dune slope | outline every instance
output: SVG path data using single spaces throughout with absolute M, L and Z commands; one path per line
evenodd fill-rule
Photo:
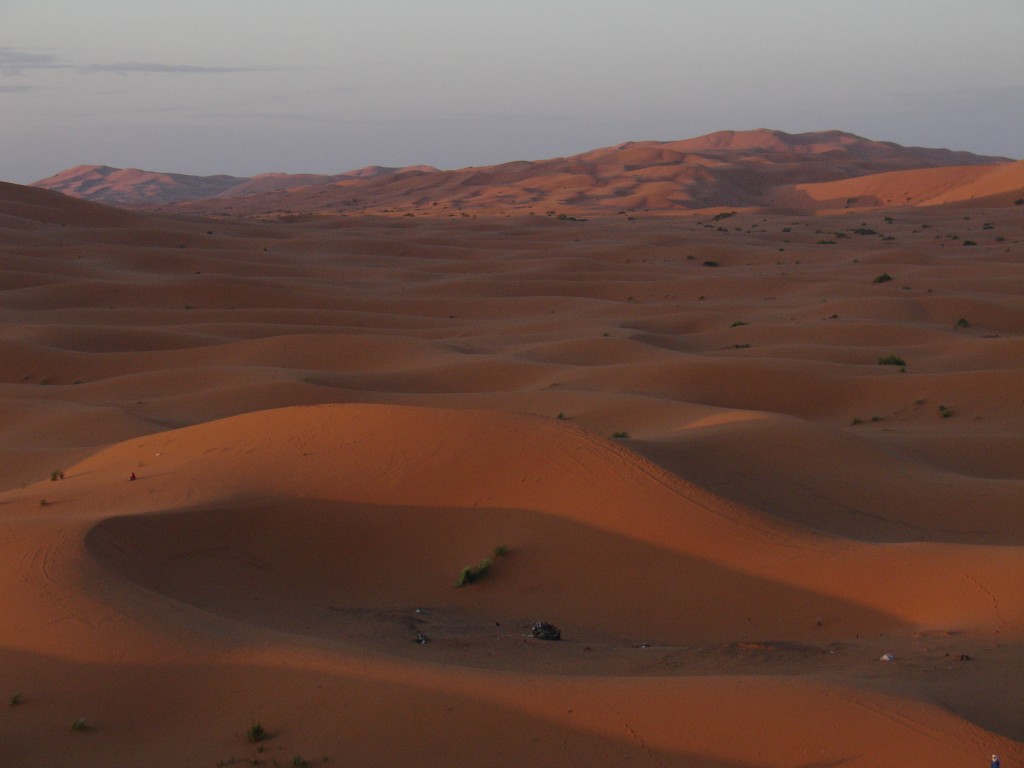
M 735 766 L 975 764 L 998 752 L 1006 766 L 1022 766 L 1024 585 L 1021 244 L 1024 233 L 1016 206 L 976 207 L 998 182 L 980 177 L 973 193 L 935 206 L 846 210 L 842 214 L 750 213 L 594 219 L 304 216 L 291 223 L 124 212 L 39 189 L 0 185 L 0 682 L 10 702 L 0 717 L 0 761 L 23 766 L 364 765 L 541 764 Z M 484 579 L 457 589 L 461 569 L 493 560 Z M 557 624 L 561 643 L 530 637 L 533 621 Z M 255 720 L 270 733 L 259 745 L 245 739 Z

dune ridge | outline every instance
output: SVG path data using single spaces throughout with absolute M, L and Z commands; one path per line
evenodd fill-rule
M 231 177 L 193 177 L 91 166 L 69 169 L 34 185 L 101 202 L 139 206 L 176 205 L 176 210 L 206 214 L 286 217 L 298 215 L 370 212 L 448 217 L 475 213 L 624 215 L 634 211 L 684 211 L 734 207 L 753 208 L 780 206 L 805 212 L 822 208 L 822 198 L 832 193 L 869 198 L 873 204 L 912 204 L 924 194 L 928 200 L 936 196 L 918 191 L 923 176 L 892 182 L 909 188 L 897 203 L 889 186 L 882 193 L 871 183 L 819 189 L 804 186 L 910 169 L 947 168 L 945 187 L 954 188 L 977 181 L 980 167 L 1007 165 L 1008 159 L 874 141 L 836 130 L 794 134 L 762 128 L 750 131 L 723 131 L 687 140 L 627 142 L 566 157 L 442 171 L 425 165 L 386 169 L 376 166 L 332 176 L 267 174 L 244 180 Z M 1018 172 L 1008 178 L 990 176 L 1003 198 L 1024 188 Z

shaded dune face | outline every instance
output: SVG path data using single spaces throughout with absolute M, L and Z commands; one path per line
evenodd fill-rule
M 389 507 L 306 501 L 277 501 L 106 519 L 90 531 L 85 543 L 102 565 L 155 592 L 238 621 L 325 638 L 338 638 L 356 615 L 371 624 L 383 624 L 420 606 L 459 619 L 465 626 L 448 632 L 450 638 L 464 640 L 494 636 L 496 622 L 514 631 L 541 617 L 556 617 L 565 637 L 579 643 L 686 645 L 726 642 L 735 638 L 806 639 L 836 632 L 839 625 L 864 632 L 900 628 L 900 620 L 830 597 L 745 574 L 717 564 L 548 515 L 520 510 Z M 471 588 L 456 589 L 453 585 L 460 569 L 486 557 L 494 561 L 487 578 Z M 814 626 L 821 616 L 834 617 L 827 632 Z M 508 555 L 494 556 L 495 546 L 508 547 Z M 391 636 L 407 641 L 409 633 L 392 631 Z
M 424 600 L 453 606 L 451 586 L 459 570 L 508 545 L 516 556 L 498 559 L 494 611 L 504 604 L 517 619 L 555 608 L 568 619 L 612 635 L 622 616 L 633 618 L 641 629 L 674 642 L 723 640 L 742 631 L 792 639 L 961 622 L 990 626 L 1014 624 L 1021 618 L 1014 578 L 1022 572 L 1011 548 L 966 547 L 950 550 L 910 545 L 900 548 L 836 540 L 771 520 L 686 483 L 623 447 L 554 420 L 491 412 L 378 405 L 331 405 L 261 411 L 123 443 L 70 469 L 70 475 L 101 483 L 121 466 L 139 466 L 153 518 L 147 514 L 101 523 L 91 540 L 108 543 L 96 551 L 150 586 L 161 583 L 159 563 L 233 568 L 228 611 L 237 614 L 248 584 L 282 600 L 305 583 L 318 605 L 333 604 L 395 609 Z M 190 498 L 209 500 L 195 509 L 174 513 L 158 504 L 163 495 L 178 497 L 179 482 L 187 485 Z M 176 596 L 188 591 L 189 574 L 170 570 Z M 222 500 L 255 497 L 278 499 L 251 508 Z M 970 572 L 935 581 L 954 562 Z M 203 605 L 211 598 L 200 585 L 188 601 Z M 205 552 L 226 552 L 226 558 L 204 566 Z M 817 619 L 828 616 L 830 629 L 819 632 Z M 985 595 L 1005 605 L 994 612 Z M 193 552 L 187 548 L 199 539 L 207 542 Z

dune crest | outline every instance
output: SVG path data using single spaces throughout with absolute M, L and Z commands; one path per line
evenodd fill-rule
M 688 211 L 719 208 L 757 208 L 771 205 L 780 198 L 807 203 L 807 196 L 773 190 L 908 169 L 1005 164 L 1009 160 L 941 149 L 909 148 L 834 130 L 796 134 L 761 129 L 749 131 L 723 131 L 687 140 L 628 142 L 567 157 L 443 171 L 427 166 L 388 168 L 373 166 L 332 176 L 265 174 L 248 180 L 222 176 L 192 177 L 84 165 L 34 183 L 72 195 L 114 204 L 156 206 L 174 204 L 177 210 L 206 214 L 288 217 L 296 215 L 370 212 L 450 217 L 466 213 L 623 215 L 637 211 Z M 826 192 L 810 193 L 812 201 Z

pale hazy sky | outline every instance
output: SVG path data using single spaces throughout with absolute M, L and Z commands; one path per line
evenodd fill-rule
M 430 164 L 446 168 L 561 156 L 629 140 L 686 138 L 721 129 L 775 128 L 792 132 L 837 128 L 875 139 L 1024 158 L 1024 0 L 289 0 L 0 0 L 0 180 L 27 183 L 80 163 L 187 173 L 248 175 L 272 171 L 333 173 L 368 165 Z

